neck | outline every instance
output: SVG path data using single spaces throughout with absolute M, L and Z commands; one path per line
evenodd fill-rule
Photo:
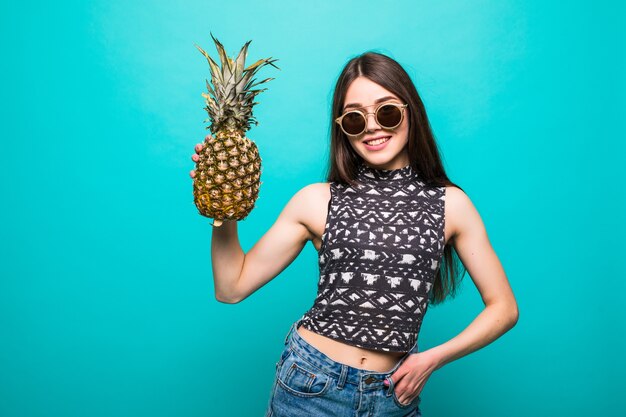
M 385 171 L 391 171 L 407 167 L 410 164 L 408 160 L 404 159 L 401 161 L 396 160 L 394 161 L 390 161 L 385 164 L 379 165 L 375 165 L 363 160 L 360 161 L 360 164 L 364 165 L 370 168 Z
M 366 183 L 378 183 L 400 184 L 405 182 L 414 180 L 418 178 L 417 171 L 409 164 L 402 167 L 391 169 L 378 168 L 367 164 L 365 162 L 361 162 L 358 167 L 357 172 L 357 179 Z

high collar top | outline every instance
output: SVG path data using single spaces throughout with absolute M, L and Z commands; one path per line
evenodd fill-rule
M 356 179 L 359 182 L 373 187 L 388 186 L 399 186 L 404 185 L 410 182 L 418 181 L 421 179 L 417 171 L 410 165 L 395 169 L 381 169 L 370 166 L 361 161 L 357 166 Z

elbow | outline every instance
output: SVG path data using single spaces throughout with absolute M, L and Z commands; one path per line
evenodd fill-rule
M 518 307 L 516 302 L 513 306 L 509 315 L 509 323 L 510 328 L 514 327 L 517 323 L 519 318 L 519 312 Z
M 241 297 L 241 294 L 237 286 L 237 281 L 235 281 L 233 285 L 221 286 L 215 285 L 214 288 L 215 297 L 218 302 L 228 304 L 235 304 L 240 302 L 245 297 Z
M 516 325 L 518 321 L 519 315 L 518 307 L 516 301 L 510 302 L 501 302 L 496 304 L 490 305 L 488 304 L 489 307 L 493 307 L 497 318 L 497 322 L 508 331 L 510 329 Z
M 219 302 L 227 304 L 236 304 L 243 300 L 242 299 L 238 297 L 230 296 L 225 296 L 222 294 L 217 294 L 216 292 L 215 297 L 218 302 Z

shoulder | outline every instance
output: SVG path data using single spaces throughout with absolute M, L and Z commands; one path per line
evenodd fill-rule
M 467 204 L 469 198 L 465 192 L 456 186 L 449 185 L 440 188 L 445 188 L 445 198 L 447 206 L 453 206 L 457 207 L 460 205 Z
M 310 205 L 321 200 L 327 200 L 330 196 L 330 184 L 326 182 L 318 182 L 316 183 L 309 184 L 301 188 L 295 193 L 293 198 L 298 201 L 299 205 L 302 205 L 301 209 L 305 209 L 307 205 Z
M 452 236 L 457 236 L 467 230 L 474 228 L 478 228 L 482 226 L 482 221 L 478 212 L 474 204 L 468 195 L 462 190 L 455 186 L 445 186 L 445 214 L 446 222 L 452 230 Z
M 318 235 L 314 232 L 319 229 L 323 230 L 324 224 L 327 214 L 327 208 L 331 198 L 330 183 L 319 182 L 306 185 L 301 188 L 296 192 L 288 203 L 289 209 L 288 211 L 292 213 L 295 220 L 306 228 L 308 232 L 307 239 L 311 240 Z
M 325 182 L 319 182 L 306 185 L 295 192 L 288 205 L 293 209 L 293 211 L 298 213 L 299 220 L 303 223 L 307 225 L 311 223 L 311 219 L 316 217 L 325 210 L 331 196 L 330 189 L 330 184 Z

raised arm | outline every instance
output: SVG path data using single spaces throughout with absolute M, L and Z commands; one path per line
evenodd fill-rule
M 327 183 L 314 183 L 301 188 L 287 203 L 272 226 L 246 254 L 241 247 L 238 236 L 237 222 L 225 220 L 220 227 L 214 227 L 211 244 L 212 266 L 216 300 L 226 303 L 238 303 L 244 299 L 278 275 L 293 261 L 302 250 L 307 241 L 314 238 L 310 225 L 315 219 L 320 219 L 324 214 L 319 209 L 327 207 L 330 195 Z M 202 144 L 197 144 L 195 148 L 197 154 L 202 148 Z M 191 170 L 190 177 L 195 178 L 195 171 Z M 197 155 L 193 155 L 192 160 L 197 161 Z
M 215 283 L 216 297 L 219 301 L 230 303 L 236 303 L 241 301 L 278 275 L 296 258 L 312 235 L 304 223 L 303 215 L 306 210 L 307 199 L 311 196 L 311 186 L 306 186 L 295 194 L 286 205 L 272 226 L 248 252 L 244 255 L 237 239 L 236 222 L 229 222 L 228 227 L 222 230 L 214 229 L 212 244 L 213 270 Z

